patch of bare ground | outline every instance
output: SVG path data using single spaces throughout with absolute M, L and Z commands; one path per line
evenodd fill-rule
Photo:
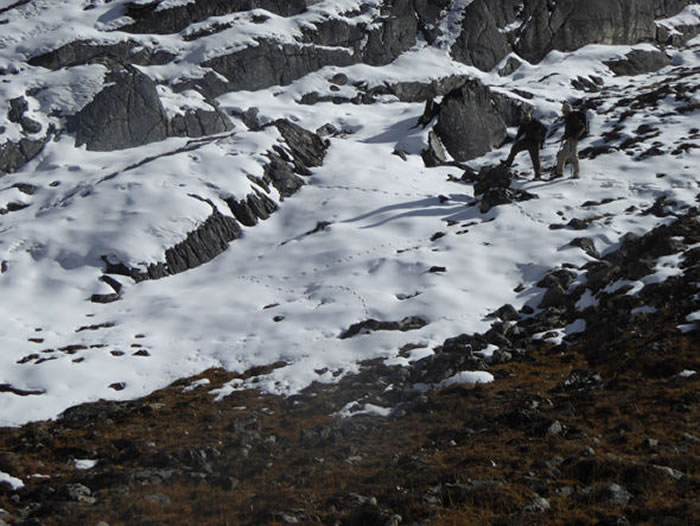
M 419 376 L 441 364 L 476 363 L 469 346 L 480 340 L 471 336 L 441 345 L 429 365 L 402 369 L 375 362 L 332 385 L 315 384 L 300 395 L 284 398 L 249 390 L 237 391 L 215 403 L 212 391 L 237 375 L 214 369 L 132 402 L 97 402 L 70 409 L 59 420 L 3 429 L 0 435 L 0 470 L 22 479 L 26 486 L 16 490 L 0 482 L 0 522 L 16 525 L 243 525 L 320 524 L 354 526 L 491 524 L 496 525 L 691 525 L 700 517 L 698 375 L 682 371 L 700 370 L 698 331 L 688 329 L 687 314 L 698 310 L 698 228 L 696 214 L 689 220 L 679 220 L 675 227 L 630 240 L 608 263 L 615 267 L 610 280 L 638 271 L 639 253 L 663 255 L 664 239 L 684 240 L 671 248 L 684 252 L 684 274 L 641 290 L 639 300 L 656 306 L 632 316 L 624 291 L 600 296 L 600 305 L 579 313 L 563 295 L 537 319 L 524 317 L 517 323 L 521 332 L 506 332 L 502 323 L 484 336 L 521 349 L 485 366 L 497 379 L 491 384 L 459 385 L 422 392 L 412 388 Z M 553 317 L 563 324 L 578 316 L 586 319 L 586 331 L 559 345 L 531 337 Z M 352 401 L 394 407 L 391 417 L 360 415 L 342 419 L 335 414 Z M 591 268 L 587 286 L 602 286 L 599 265 Z M 97 460 L 91 469 L 77 469 L 76 460 Z M 191 390 L 182 389 L 203 377 L 211 383 Z M 549 280 L 552 288 L 568 275 L 560 271 Z

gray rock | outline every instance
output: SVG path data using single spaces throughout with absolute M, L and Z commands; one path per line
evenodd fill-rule
M 508 188 L 513 180 L 514 176 L 509 168 L 503 164 L 497 165 L 487 165 L 482 167 L 478 174 L 478 179 L 474 185 L 474 191 L 475 195 L 481 195 L 494 188 Z
M 625 56 L 625 59 L 607 62 L 604 63 L 618 76 L 629 75 L 636 75 L 646 73 L 654 72 L 672 63 L 671 59 L 662 51 L 633 50 Z
M 412 330 L 416 330 L 421 328 L 428 324 L 428 322 L 418 317 L 410 316 L 398 321 L 380 321 L 373 319 L 366 320 L 353 324 L 338 337 L 341 339 L 345 339 L 353 337 L 357 335 L 374 331 L 399 331 L 404 332 Z
M 170 120 L 169 125 L 168 135 L 177 136 L 198 137 L 222 133 L 229 131 L 233 129 L 233 125 L 227 115 L 212 104 L 212 110 L 205 110 L 200 108 L 186 112 L 184 115 L 176 115 Z
M 451 50 L 451 54 L 454 59 L 468 65 L 472 65 L 487 72 L 497 65 L 510 51 L 508 36 L 500 29 L 515 20 L 519 2 L 515 0 L 504 0 L 497 2 L 490 0 L 474 0 L 465 9 L 461 32 Z
M 287 144 L 292 156 L 292 160 L 296 167 L 305 167 L 305 168 L 321 166 L 325 157 L 326 150 L 329 144 L 317 135 L 285 119 L 281 119 L 275 122 L 275 125 Z
M 548 500 L 540 496 L 536 496 L 523 510 L 527 513 L 541 513 L 549 510 L 551 506 Z
M 576 238 L 569 243 L 572 245 L 581 248 L 585 253 L 596 259 L 600 259 L 601 255 L 595 247 L 593 241 L 589 238 Z
M 24 114 L 28 108 L 28 103 L 26 99 L 22 96 L 9 100 L 10 108 L 7 114 L 8 120 L 15 123 L 19 122 Z
M 119 67 L 108 74 L 106 80 L 109 84 L 87 105 L 79 112 L 67 120 L 67 130 L 76 133 L 76 146 L 86 145 L 88 150 L 99 151 L 111 151 L 138 146 L 165 139 L 168 135 L 168 119 L 158 96 L 155 83 L 148 77 L 132 66 Z
M 24 132 L 28 134 L 32 134 L 39 133 L 42 129 L 42 125 L 38 122 L 26 116 L 22 116 L 20 120 L 20 124 Z
M 506 137 L 506 124 L 494 107 L 490 90 L 478 80 L 473 79 L 467 81 L 460 87 L 447 94 L 440 105 L 437 122 L 434 129 L 447 150 L 456 161 L 466 161 L 480 156 L 501 145 Z
M 565 289 L 562 288 L 560 284 L 556 284 L 546 290 L 542 300 L 538 307 L 541 309 L 545 309 L 551 307 L 560 307 L 565 306 L 568 300 Z
M 250 227 L 256 225 L 259 220 L 265 220 L 269 218 L 271 214 L 278 209 L 278 205 L 266 195 L 257 190 L 256 192 L 248 195 L 245 199 L 239 200 L 232 198 L 227 199 L 226 201 L 235 218 L 243 225 Z
M 89 488 L 82 484 L 78 483 L 74 483 L 66 486 L 65 490 L 67 497 L 74 501 L 87 504 L 94 504 L 97 499 L 92 496 L 92 492 Z
M 512 56 L 507 59 L 505 63 L 498 71 L 499 76 L 503 76 L 502 77 L 510 75 L 518 69 L 522 64 L 523 62 Z
M 252 9 L 263 9 L 281 16 L 291 16 L 301 13 L 309 6 L 319 2 L 321 0 L 228 0 L 224 2 L 216 0 L 196 0 L 196 1 L 175 6 L 168 9 L 155 10 L 160 2 L 154 2 L 138 4 L 134 3 L 128 3 L 126 14 L 135 21 L 121 28 L 119 30 L 138 34 L 143 33 L 169 34 L 179 32 L 189 25 L 202 21 L 210 17 L 220 16 Z
M 494 187 L 486 190 L 481 198 L 480 209 L 480 213 L 486 213 L 494 207 L 500 205 L 523 201 L 537 198 L 537 196 L 526 191 L 522 190 L 500 187 Z
M 8 141 L 0 145 L 0 177 L 5 174 L 14 172 L 30 161 L 40 153 L 49 139 L 50 133 L 42 139 L 35 139 L 25 138 L 21 139 L 17 142 L 12 141 Z
M 525 59 L 532 62 L 539 62 L 550 50 L 572 51 L 590 43 L 607 44 L 632 44 L 644 41 L 653 41 L 656 36 L 655 15 L 659 12 L 654 8 L 655 0 L 593 0 L 583 3 L 573 0 L 560 0 L 553 5 L 546 0 L 536 0 L 527 4 L 523 16 L 528 22 L 521 30 L 515 49 Z
M 52 51 L 29 58 L 28 63 L 33 66 L 38 66 L 53 70 L 85 64 L 97 61 L 103 61 L 107 58 L 123 63 L 138 65 L 162 65 L 168 63 L 176 56 L 171 53 L 163 50 L 155 50 L 147 48 L 141 43 L 131 40 L 124 41 L 111 44 L 100 44 L 89 41 L 77 40 L 64 45 Z
M 597 489 L 596 493 L 600 503 L 604 505 L 612 507 L 625 506 L 629 503 L 633 496 L 630 492 L 620 485 L 613 483 L 608 483 Z
M 347 66 L 358 61 L 346 48 L 327 48 L 311 45 L 281 44 L 275 40 L 260 40 L 256 46 L 251 46 L 237 52 L 212 58 L 204 62 L 202 66 L 209 67 L 227 79 L 226 85 L 217 86 L 206 86 L 200 81 L 195 82 L 200 91 L 213 98 L 227 91 L 264 89 L 276 85 L 287 85 L 307 74 L 328 65 Z M 213 89 L 214 93 L 207 92 Z
M 434 167 L 444 165 L 449 161 L 443 145 L 438 136 L 433 129 L 429 131 L 428 138 L 428 147 L 420 153 L 426 167 Z

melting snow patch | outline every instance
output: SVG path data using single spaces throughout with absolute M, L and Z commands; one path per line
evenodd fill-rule
M 390 408 L 386 408 L 371 404 L 366 404 L 362 405 L 358 402 L 354 401 L 347 404 L 336 414 L 342 418 L 347 418 L 360 415 L 371 415 L 383 417 L 387 417 L 391 415 L 394 409 Z
M 691 332 L 698 329 L 698 321 L 700 321 L 700 310 L 690 314 L 686 318 L 687 324 L 682 324 L 677 327 L 680 331 L 684 333 Z
M 192 382 L 190 385 L 183 387 L 182 391 L 185 392 L 189 392 L 194 390 L 198 388 L 199 387 L 208 385 L 212 382 L 207 378 L 202 378 L 202 379 Z
M 98 461 L 97 460 L 87 459 L 74 459 L 74 464 L 77 469 L 83 470 L 87 470 L 92 469 L 96 465 Z
M 494 376 L 488 372 L 482 371 L 462 371 L 442 381 L 439 386 L 444 387 L 457 384 L 469 384 L 490 383 L 494 381 Z
M 4 483 L 8 484 L 13 490 L 17 490 L 23 488 L 24 484 L 22 480 L 18 478 L 12 476 L 4 472 L 0 471 L 0 483 Z
M 493 344 L 489 344 L 486 348 L 481 351 L 474 353 L 477 355 L 482 357 L 487 360 L 490 360 L 493 356 L 494 352 L 499 349 L 499 347 Z
M 582 311 L 590 307 L 596 307 L 599 305 L 599 301 L 594 295 L 590 289 L 586 289 L 581 297 L 576 304 L 576 308 L 578 311 Z

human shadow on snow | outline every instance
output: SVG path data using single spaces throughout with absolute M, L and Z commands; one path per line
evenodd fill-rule
M 463 208 L 465 203 L 472 201 L 469 197 L 463 194 L 452 194 L 448 197 L 434 197 L 385 206 L 352 218 L 341 221 L 344 223 L 353 223 L 395 212 L 405 210 L 405 211 L 386 217 L 375 222 L 361 227 L 362 228 L 374 228 L 396 220 L 412 217 L 424 217 L 450 215 L 459 209 Z

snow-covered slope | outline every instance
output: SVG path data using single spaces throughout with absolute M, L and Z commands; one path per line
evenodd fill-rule
M 556 228 L 578 218 L 590 223 L 585 233 L 601 254 L 616 249 L 627 232 L 640 234 L 674 218 L 644 213 L 662 196 L 672 213 L 697 206 L 700 158 L 700 41 L 697 37 L 680 48 L 666 48 L 671 64 L 656 72 L 633 77 L 615 76 L 607 64 L 634 50 L 650 50 L 650 43 L 633 46 L 590 45 L 573 52 L 551 51 L 540 64 L 524 64 L 507 77 L 458 63 L 448 55 L 448 36 L 431 45 L 421 41 L 385 66 L 354 65 L 324 67 L 284 86 L 226 93 L 217 98 L 220 110 L 232 116 L 233 130 L 199 139 L 173 137 L 120 151 L 89 151 L 66 132 L 50 138 L 39 155 L 15 172 L 0 177 L 0 426 L 54 417 L 71 405 L 98 399 L 124 399 L 144 395 L 177 379 L 215 366 L 242 371 L 254 366 L 285 362 L 271 373 L 248 382 L 275 393 L 296 393 L 314 381 L 329 382 L 356 370 L 360 361 L 380 357 L 392 363 L 423 357 L 450 336 L 489 329 L 488 314 L 506 303 L 537 308 L 544 290 L 535 286 L 548 270 L 565 264 L 576 270 L 594 258 L 570 242 L 583 234 L 574 228 Z M 369 87 L 405 81 L 429 81 L 457 74 L 472 75 L 496 91 L 534 105 L 537 116 L 553 129 L 542 156 L 545 167 L 552 167 L 561 134 L 559 112 L 562 101 L 587 101 L 592 133 L 579 147 L 590 152 L 582 161 L 582 178 L 532 182 L 526 153 L 517 158 L 515 168 L 525 176 L 514 184 L 539 198 L 480 211 L 472 184 L 461 180 L 463 171 L 453 165 L 427 168 L 421 156 L 429 131 L 417 125 L 426 105 L 384 96 L 372 104 L 299 103 L 305 93 L 329 91 L 329 79 L 340 72 L 350 79 L 331 92 L 352 99 L 360 82 Z M 0 101 L 31 94 L 25 114 L 47 130 L 86 105 L 104 86 L 105 65 L 95 63 L 54 71 L 25 63 L 30 57 L 76 38 L 112 42 L 126 38 L 117 28 L 120 2 L 94 2 L 87 11 L 74 3 L 35 0 L 2 13 L 8 22 L 0 27 Z M 177 275 L 141 282 L 115 275 L 122 287 L 121 300 L 105 304 L 90 302 L 92 295 L 113 292 L 103 280 L 106 257 L 140 269 L 154 263 L 217 210 L 228 214 L 227 198 L 241 199 L 254 190 L 274 145 L 284 144 L 275 126 L 251 129 L 243 123 L 242 112 L 255 106 L 261 124 L 285 118 L 312 132 L 328 123 L 341 132 L 331 137 L 322 167 L 313 167 L 300 191 L 285 199 L 271 186 L 268 194 L 280 210 L 253 227 L 242 227 L 242 237 L 212 261 Z M 357 2 L 322 2 L 293 17 L 270 16 L 261 24 L 242 14 L 223 17 L 232 29 L 190 42 L 173 35 L 129 35 L 139 44 L 157 45 L 181 58 L 173 63 L 139 67 L 144 74 L 163 83 L 198 74 L 202 60 L 262 33 L 290 39 L 305 25 L 352 9 Z M 399 321 L 411 316 L 428 323 L 411 331 L 377 331 L 341 339 L 342 332 L 362 320 Z M 173 115 L 203 103 L 201 96 L 188 90 L 177 94 L 164 85 L 158 89 L 165 109 Z M 2 141 L 25 138 L 21 125 L 1 116 Z M 509 145 L 468 162 L 473 169 L 505 159 Z M 700 6 L 692 5 L 669 24 L 700 24 Z M 677 261 L 671 259 L 646 281 L 677 273 Z M 457 2 L 442 18 L 446 29 L 468 2 Z M 573 80 L 593 77 L 600 81 L 596 91 L 583 91 Z M 408 357 L 399 350 L 410 344 L 415 348 Z M 582 330 L 578 323 L 562 330 Z

